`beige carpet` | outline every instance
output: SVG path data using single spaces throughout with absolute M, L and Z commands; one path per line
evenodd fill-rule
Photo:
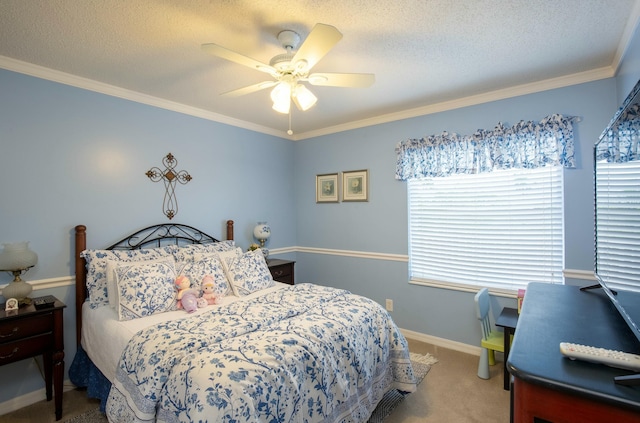
M 400 393 L 396 390 L 392 390 L 385 395 L 374 411 L 368 423 L 381 423 L 404 399 L 406 395 Z M 420 384 L 429 371 L 432 365 L 437 363 L 437 359 L 429 354 L 422 355 L 415 353 L 411 353 L 411 357 L 412 365 L 416 379 L 418 384 Z M 65 421 L 65 423 L 106 423 L 107 419 L 105 415 L 100 412 L 99 408 L 95 408 L 84 413 Z
M 502 354 L 497 354 L 498 363 L 490 368 L 490 380 L 484 380 L 477 377 L 478 356 L 456 351 L 414 340 L 408 339 L 410 351 L 415 353 L 424 354 L 428 353 L 438 358 L 438 364 L 433 366 L 422 383 L 418 385 L 417 391 L 405 397 L 395 408 L 387 419 L 385 423 L 442 423 L 446 422 L 465 423 L 509 423 L 510 392 L 503 390 Z M 85 391 L 72 389 L 65 392 L 63 398 L 63 413 L 62 420 L 56 422 L 53 403 L 44 400 L 1 416 L 0 423 L 57 423 L 64 422 L 76 416 L 98 408 L 99 404 L 97 400 L 87 398 Z

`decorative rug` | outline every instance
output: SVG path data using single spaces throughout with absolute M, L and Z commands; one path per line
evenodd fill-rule
M 403 400 L 405 396 L 396 390 L 393 390 L 386 393 L 370 417 L 368 423 L 381 423 Z M 418 384 L 420 384 L 429 371 L 432 365 L 437 363 L 437 359 L 429 354 L 423 355 L 414 353 L 410 353 L 413 370 Z M 97 408 L 65 421 L 65 423 L 106 423 L 107 419 L 105 415 L 100 412 L 99 408 Z
M 367 423 L 382 423 L 386 417 L 390 415 L 393 410 L 404 400 L 405 395 L 394 389 L 386 393 L 376 407 Z M 429 371 L 432 365 L 438 362 L 436 358 L 429 354 L 423 355 L 415 353 L 409 353 L 417 384 L 421 383 Z

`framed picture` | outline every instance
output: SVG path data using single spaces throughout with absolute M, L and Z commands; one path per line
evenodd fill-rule
M 355 171 L 347 171 L 343 172 L 343 187 L 342 191 L 343 195 L 343 201 L 368 201 L 368 193 L 369 189 L 368 184 L 368 170 L 359 170 Z
M 338 173 L 333 173 L 329 174 L 321 174 L 316 176 L 316 203 L 334 203 L 339 201 L 339 190 Z

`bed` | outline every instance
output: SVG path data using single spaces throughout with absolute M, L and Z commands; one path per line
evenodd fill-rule
M 293 285 L 282 284 L 272 279 L 261 251 L 243 252 L 233 242 L 233 221 L 227 221 L 226 240 L 221 241 L 193 227 L 179 224 L 159 224 L 138 231 L 105 249 L 87 249 L 86 226 L 76 226 L 76 319 L 78 348 L 69 372 L 71 381 L 77 386 L 87 388 L 87 395 L 101 399 L 101 408 L 112 422 L 366 422 L 386 391 L 396 389 L 403 393 L 414 392 L 416 385 L 406 340 L 385 310 L 372 300 L 340 289 L 305 283 Z M 174 283 L 178 275 L 188 276 L 193 288 L 201 292 L 203 275 L 215 281 L 215 301 L 202 303 L 192 312 L 177 308 L 178 291 Z

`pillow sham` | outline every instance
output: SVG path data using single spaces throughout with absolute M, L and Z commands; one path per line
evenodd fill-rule
M 167 262 L 175 265 L 175 260 L 171 257 L 162 257 L 164 258 L 150 260 L 140 261 L 125 262 L 107 259 L 106 269 L 107 291 L 108 304 L 117 311 L 119 303 L 119 292 L 117 284 L 116 268 L 124 263 L 129 264 L 148 264 L 158 262 Z
M 118 296 L 118 306 L 117 310 L 119 320 L 130 320 L 176 309 L 177 299 L 177 291 L 174 284 L 176 277 L 176 272 L 173 260 L 146 262 L 120 263 L 115 267 L 115 277 L 117 282 Z
M 201 283 L 204 277 L 208 275 L 212 276 L 214 280 L 214 294 L 221 296 L 233 295 L 233 291 L 231 285 L 227 279 L 221 260 L 217 253 L 209 254 L 196 253 L 192 260 L 182 261 L 176 263 L 176 270 L 178 275 L 183 275 L 189 278 L 191 282 L 191 288 L 202 291 Z
M 243 296 L 273 286 L 274 282 L 263 254 L 261 250 L 259 249 L 244 253 L 237 257 L 223 260 L 223 264 L 228 278 L 236 296 Z
M 85 250 L 80 254 L 86 261 L 86 270 L 87 268 L 86 282 L 89 302 L 93 304 L 108 304 L 107 277 L 106 267 L 108 259 L 120 262 L 128 262 L 153 260 L 161 258 L 172 257 L 179 248 L 175 245 L 169 245 L 167 246 L 150 249 L 126 250 L 101 250 L 91 249 Z
M 227 240 L 214 243 L 202 244 L 189 244 L 181 245 L 175 255 L 177 261 L 187 261 L 193 259 L 196 254 L 216 253 L 236 249 L 234 240 Z

